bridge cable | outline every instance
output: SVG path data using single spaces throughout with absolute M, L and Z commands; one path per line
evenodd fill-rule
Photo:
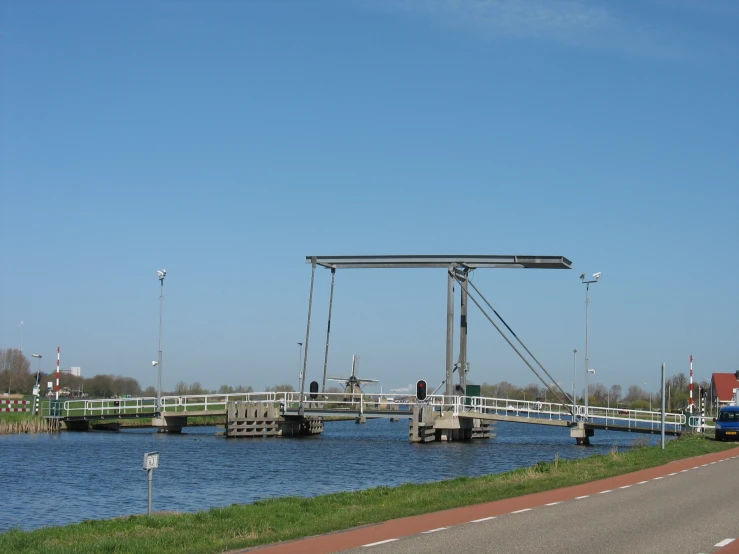
M 561 387 L 534 355 L 506 322 L 474 284 L 470 282 L 469 283 L 505 326 L 537 364 L 551 380 L 552 384 L 556 384 L 560 392 L 568 399 L 572 402 L 572 399 L 568 393 L 564 391 Z M 554 393 L 554 391 L 549 386 L 544 383 L 546 387 Z
M 468 295 L 495 328 L 511 347 L 527 365 L 546 388 L 550 390 L 561 404 L 567 407 L 569 405 L 553 390 L 551 390 L 549 386 L 527 359 L 520 352 L 502 330 L 489 315 L 474 296 L 468 292 Z M 515 334 L 491 305 L 485 300 L 489 307 L 494 311 L 497 316 L 532 357 L 551 380 L 555 382 L 551 376 L 541 364 L 533 355 L 529 350 Z M 457 277 L 453 271 L 448 271 L 453 278 L 461 284 L 461 279 Z M 475 286 L 469 283 L 478 294 L 484 299 L 484 297 Z M 565 395 L 565 399 L 570 397 L 558 386 L 559 390 Z M 568 407 L 568 412 L 573 413 L 572 409 Z

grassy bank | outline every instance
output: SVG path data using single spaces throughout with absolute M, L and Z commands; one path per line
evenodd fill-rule
M 109 424 L 116 423 L 120 425 L 120 428 L 135 428 L 152 427 L 152 418 L 137 418 L 135 419 L 120 419 L 98 420 L 91 421 L 92 425 L 101 424 Z M 189 417 L 187 427 L 202 426 L 208 426 L 225 425 L 225 416 L 204 416 L 200 417 Z
M 53 422 L 41 417 L 26 413 L 21 413 L 7 412 L 0 414 L 0 434 L 42 433 L 57 432 Z
M 12 530 L 0 536 L 0 552 L 37 553 L 73 553 L 104 552 L 213 553 L 329 532 L 391 519 L 488 501 L 503 499 L 578 484 L 660 465 L 675 460 L 728 449 L 737 445 L 716 442 L 697 436 L 686 437 L 668 442 L 664 451 L 657 447 L 644 447 L 621 453 L 614 450 L 611 454 L 570 461 L 558 460 L 541 461 L 532 467 L 511 472 L 474 478 L 461 478 L 429 484 L 405 485 L 395 488 L 382 487 L 351 493 L 340 493 L 311 498 L 284 498 L 222 508 L 191 514 L 164 514 L 131 516 L 112 520 L 94 520 L 64 527 L 48 528 L 30 532 Z

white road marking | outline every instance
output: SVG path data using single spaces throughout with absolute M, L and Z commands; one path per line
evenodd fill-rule
M 598 494 L 604 494 L 612 492 L 612 490 L 604 490 L 606 491 L 602 491 Z
M 645 484 L 649 482 L 647 481 L 642 481 L 638 483 L 636 484 L 638 485 Z
M 676 471 L 675 473 L 671 473 L 667 476 L 672 476 L 677 475 Z
M 621 489 L 626 489 L 631 487 L 633 485 L 627 485 L 619 487 Z
M 546 504 L 546 506 L 552 506 L 560 504 L 562 502 L 554 502 Z
M 731 543 L 736 539 L 733 538 L 728 538 L 714 545 L 714 547 L 721 547 L 726 546 Z
M 388 543 L 400 540 L 397 538 L 391 538 L 393 539 L 389 539 L 367 544 L 361 546 L 364 547 L 370 547 L 374 546 Z
M 699 467 L 700 466 L 696 466 L 691 468 L 692 469 L 695 470 L 693 469 L 698 469 Z
M 710 465 L 713 465 L 717 462 L 713 461 L 715 462 L 710 462 L 709 466 Z
M 489 517 L 483 518 L 475 520 L 472 520 L 472 522 L 477 523 L 491 520 L 496 519 L 496 516 L 491 516 Z
M 422 534 L 427 534 L 436 532 L 447 529 L 446 527 L 441 527 L 443 528 L 438 528 L 422 532 Z
M 583 495 L 585 496 L 576 497 L 575 499 L 577 500 L 584 499 L 589 497 L 589 495 Z
M 681 470 L 681 474 L 683 472 L 687 472 L 689 470 L 685 469 L 683 470 Z
M 523 509 L 511 512 L 511 514 L 516 514 L 530 511 L 533 509 L 529 508 L 525 508 L 527 509 Z
M 661 476 L 660 477 L 656 477 L 652 479 L 654 480 L 659 480 L 664 478 Z

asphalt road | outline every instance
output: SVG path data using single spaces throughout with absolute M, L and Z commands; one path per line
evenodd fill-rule
M 597 491 L 578 497 L 486 518 L 481 521 L 434 529 L 374 545 L 367 543 L 362 547 L 341 551 L 357 554 L 411 554 L 438 552 L 564 553 L 649 553 L 692 554 L 716 552 L 729 543 L 727 550 L 735 550 L 739 541 L 725 542 L 729 539 L 739 539 L 739 457 L 678 470 L 674 473 L 621 487 Z

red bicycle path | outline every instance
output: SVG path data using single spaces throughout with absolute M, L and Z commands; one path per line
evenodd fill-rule
M 554 502 L 560 502 L 606 490 L 634 484 L 705 464 L 739 456 L 739 447 L 728 450 L 674 461 L 664 465 L 587 483 L 506 499 L 391 520 L 336 532 L 236 551 L 263 554 L 322 554 L 360 547 L 367 544 L 414 535 L 430 530 L 468 523 L 479 519 L 507 514 L 519 510 L 534 508 Z M 720 554 L 739 554 L 739 539 L 719 550 Z

